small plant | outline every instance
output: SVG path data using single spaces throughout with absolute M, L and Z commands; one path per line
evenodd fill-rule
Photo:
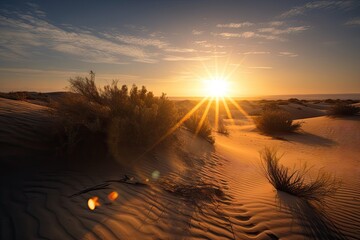
M 333 194 L 337 189 L 338 185 L 338 181 L 331 175 L 327 173 L 320 171 L 315 179 L 311 180 L 305 178 L 310 169 L 306 164 L 302 165 L 299 169 L 290 169 L 284 166 L 279 163 L 281 156 L 278 156 L 277 151 L 273 149 L 265 148 L 260 154 L 261 158 L 262 168 L 265 176 L 272 185 L 279 191 L 285 192 L 292 195 L 308 200 L 313 200 L 319 202 L 325 197 Z
M 338 103 L 329 109 L 328 114 L 328 115 L 333 116 L 352 116 L 357 114 L 360 112 L 360 108 L 346 103 Z
M 203 138 L 208 141 L 212 144 L 215 142 L 213 137 L 212 134 L 212 129 L 208 120 L 206 119 L 202 120 L 200 116 L 197 114 L 193 114 L 189 119 L 184 122 L 184 126 L 191 132 Z
M 300 130 L 301 126 L 300 122 L 295 123 L 294 124 L 292 119 L 291 118 L 290 114 L 282 110 L 268 110 L 270 109 L 263 111 L 261 115 L 258 117 L 254 119 L 257 128 L 262 132 L 267 134 L 271 134 L 285 132 L 283 133 L 294 132 Z
M 223 119 L 220 119 L 218 125 L 217 132 L 226 136 L 228 136 L 229 135 L 229 131 L 225 125 Z

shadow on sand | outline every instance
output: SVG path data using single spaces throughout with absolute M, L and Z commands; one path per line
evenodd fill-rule
M 306 238 L 319 239 L 347 239 L 336 226 L 334 223 L 326 213 L 324 207 L 313 204 L 310 202 L 288 194 L 278 191 L 277 193 L 277 197 L 279 204 L 281 210 L 289 210 L 293 216 L 295 220 L 299 223 L 303 230 Z
M 291 142 L 295 142 L 307 145 L 317 146 L 330 147 L 338 144 L 337 143 L 337 142 L 327 138 L 313 134 L 305 132 L 301 133 L 296 133 L 278 136 L 276 136 L 273 138 Z

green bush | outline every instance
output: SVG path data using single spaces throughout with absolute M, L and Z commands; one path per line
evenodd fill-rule
M 172 127 L 175 125 L 177 118 L 177 112 L 175 106 L 164 94 L 160 97 L 155 97 L 153 93 L 148 91 L 144 86 L 140 89 L 134 85 L 129 91 L 126 85 L 119 88 L 116 81 L 100 89 L 95 84 L 95 75 L 92 71 L 89 77 L 78 77 L 70 79 L 70 90 L 76 94 L 69 95 L 62 99 L 52 104 L 55 113 L 61 121 L 65 133 L 67 139 L 71 138 L 73 142 L 86 137 L 86 134 L 98 134 L 104 137 L 103 141 L 107 141 L 110 150 L 112 149 L 132 147 L 133 148 L 146 147 L 152 144 L 162 136 Z M 74 137 L 75 132 L 78 136 Z
M 333 116 L 350 116 L 358 114 L 360 112 L 360 108 L 346 103 L 338 103 L 331 107 L 328 112 L 328 115 Z
M 274 149 L 265 148 L 261 153 L 262 170 L 265 176 L 275 189 L 304 199 L 309 200 L 321 201 L 323 197 L 332 195 L 337 188 L 339 183 L 334 177 L 324 172 L 320 171 L 315 179 L 309 180 L 305 178 L 310 169 L 306 165 L 302 165 L 299 169 L 290 169 L 280 164 L 279 162 L 281 158 Z
M 298 131 L 301 127 L 301 123 L 297 122 L 298 123 L 293 123 L 293 121 L 291 118 L 290 114 L 282 110 L 266 110 L 262 112 L 262 114 L 254 119 L 257 128 L 262 132 L 268 134 L 280 133 L 284 132 L 285 133 Z

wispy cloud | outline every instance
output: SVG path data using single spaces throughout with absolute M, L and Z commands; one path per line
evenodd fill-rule
M 194 30 L 196 29 L 192 30 L 192 34 L 195 35 L 200 35 L 204 33 L 204 31 Z
M 213 35 L 218 36 L 219 36 L 226 39 L 237 38 L 243 38 L 247 39 L 254 38 L 259 38 L 269 40 L 274 40 L 285 41 L 285 39 L 281 37 L 275 35 L 267 34 L 261 34 L 250 31 L 246 32 L 238 33 L 230 33 L 226 32 L 220 33 L 212 33 Z
M 291 52 L 279 52 L 279 56 L 293 57 L 297 57 L 298 55 L 298 54 Z
M 297 6 L 281 14 L 280 17 L 283 18 L 291 17 L 305 14 L 308 10 L 309 11 L 317 9 L 349 9 L 355 6 L 356 2 L 351 0 L 345 1 L 337 1 L 331 0 L 333 1 L 316 1 L 310 2 L 300 6 Z
M 253 51 L 249 52 L 245 52 L 242 54 L 247 55 L 259 55 L 270 54 L 270 52 L 266 51 Z
M 356 19 L 349 20 L 349 21 L 344 24 L 348 25 L 360 25 L 360 18 L 354 18 Z
M 12 12 L 11 14 L 0 13 L 0 31 L 1 51 L 3 56 L 7 51 L 8 55 L 17 56 L 21 58 L 31 55 L 34 47 L 39 47 L 75 56 L 79 59 L 86 62 L 94 62 L 111 63 L 115 64 L 124 62 L 124 56 L 131 60 L 141 62 L 156 62 L 155 54 L 144 48 L 150 46 L 160 48 L 167 46 L 167 43 L 157 39 L 136 37 L 127 35 L 122 35 L 112 36 L 116 39 L 110 39 L 105 37 L 101 38 L 99 34 L 93 33 L 87 29 L 83 31 L 75 28 L 72 29 L 56 26 L 47 21 L 29 13 Z
M 169 44 L 159 39 L 153 38 L 147 38 L 129 35 L 119 34 L 111 35 L 113 34 L 102 34 L 106 37 L 110 39 L 113 39 L 123 43 L 145 47 L 151 46 L 152 47 L 160 48 L 160 49 L 165 47 L 169 45 Z
M 206 57 L 192 56 L 188 57 L 180 56 L 167 56 L 163 58 L 163 60 L 168 61 L 203 61 L 211 59 L 209 58 L 211 57 Z
M 258 29 L 259 32 L 264 33 L 270 33 L 274 35 L 286 34 L 302 32 L 309 29 L 309 26 L 298 26 L 296 27 L 289 27 L 281 29 L 272 27 L 264 28 L 262 28 Z
M 183 53 L 192 53 L 197 52 L 197 50 L 190 48 L 176 48 L 173 47 L 169 48 L 163 49 L 168 52 Z
M 253 23 L 249 22 L 242 22 L 240 23 L 233 23 L 221 24 L 217 24 L 216 27 L 221 28 L 235 28 L 248 27 L 254 25 Z
M 248 32 L 236 33 L 230 33 L 226 32 L 220 33 L 214 33 L 214 35 L 220 36 L 224 38 L 250 38 L 255 37 L 255 33 L 250 31 L 246 31 Z

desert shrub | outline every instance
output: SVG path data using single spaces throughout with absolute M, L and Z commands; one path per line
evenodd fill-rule
M 104 138 L 103 140 L 108 142 L 109 149 L 132 147 L 136 148 L 148 146 L 165 134 L 171 127 L 175 125 L 177 118 L 177 112 L 175 106 L 164 94 L 160 97 L 155 97 L 153 93 L 148 91 L 144 86 L 140 89 L 134 84 L 129 91 L 126 85 L 119 88 L 116 81 L 109 85 L 104 86 L 101 90 L 95 84 L 95 75 L 92 71 L 89 77 L 78 77 L 70 79 L 70 90 L 76 94 L 69 95 L 53 103 L 54 113 L 58 116 L 64 129 L 64 134 L 71 133 L 72 142 L 78 142 L 73 134 L 78 133 L 77 138 L 84 138 L 88 134 L 98 134 Z
M 184 122 L 184 126 L 191 132 L 203 138 L 211 143 L 214 143 L 214 140 L 212 134 L 212 129 L 208 119 L 205 119 L 201 126 L 201 117 L 199 114 L 195 113 L 188 119 Z
M 304 199 L 309 200 L 321 201 L 323 197 L 332 195 L 339 185 L 339 182 L 331 175 L 323 171 L 319 171 L 316 178 L 311 180 L 306 179 L 306 174 L 307 175 L 310 169 L 306 164 L 302 165 L 299 169 L 290 169 L 280 164 L 279 162 L 281 158 L 274 149 L 265 148 L 261 153 L 261 157 L 262 169 L 265 176 L 275 189 Z
M 220 119 L 218 125 L 217 132 L 226 136 L 230 135 L 229 134 L 229 132 L 227 128 L 224 123 L 223 119 Z
M 266 110 L 262 112 L 260 116 L 256 117 L 254 120 L 255 123 L 257 128 L 264 133 L 269 134 L 285 132 L 293 132 L 298 131 L 301 127 L 301 123 L 299 122 L 295 123 L 294 124 L 292 119 L 291 118 L 290 114 L 282 110 Z
M 350 104 L 342 103 L 338 103 L 331 107 L 328 112 L 328 115 L 333 116 L 349 116 L 358 114 L 360 112 L 360 108 L 352 105 Z

